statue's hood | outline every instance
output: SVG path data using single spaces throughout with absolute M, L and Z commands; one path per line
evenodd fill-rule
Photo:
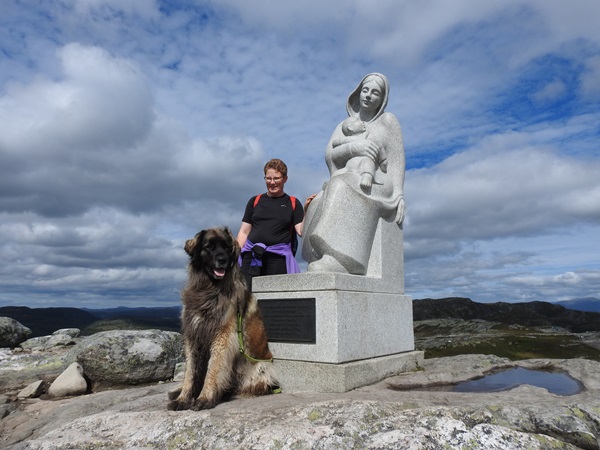
M 358 117 L 360 109 L 360 94 L 362 86 L 366 79 L 372 76 L 377 76 L 383 81 L 385 92 L 379 109 L 370 121 L 371 122 L 377 119 L 384 112 L 388 102 L 389 94 L 389 83 L 387 77 L 380 73 L 370 73 L 363 77 L 361 81 L 352 93 L 349 95 L 347 103 L 347 111 L 350 116 Z

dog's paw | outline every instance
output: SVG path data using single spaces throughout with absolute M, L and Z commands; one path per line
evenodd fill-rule
M 167 403 L 167 409 L 173 411 L 180 411 L 192 409 L 194 402 L 189 400 L 181 399 L 179 400 L 173 400 Z
M 197 411 L 214 408 L 218 403 L 218 400 L 214 399 L 199 398 L 193 402 L 193 404 L 191 407 L 192 410 Z
M 178 398 L 181 393 L 182 389 L 182 387 L 180 386 L 178 387 L 168 391 L 167 396 L 169 400 L 174 400 Z

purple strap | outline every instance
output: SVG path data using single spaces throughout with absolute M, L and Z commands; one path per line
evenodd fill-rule
M 300 273 L 300 269 L 294 256 L 291 249 L 291 244 L 287 243 L 276 244 L 271 246 L 267 246 L 261 243 L 255 244 L 248 240 L 247 239 L 241 251 L 241 253 L 238 262 L 241 267 L 242 261 L 241 254 L 248 252 L 252 253 L 251 267 L 262 267 L 262 261 L 258 259 L 252 250 L 255 245 L 257 245 L 265 249 L 265 251 L 285 257 L 286 261 L 286 269 L 288 274 Z

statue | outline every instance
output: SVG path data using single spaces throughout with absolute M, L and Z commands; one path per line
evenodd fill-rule
M 404 146 L 400 124 L 394 115 L 385 111 L 389 94 L 389 82 L 383 74 L 372 73 L 365 76 L 355 90 L 349 95 L 347 103 L 348 118 L 336 127 L 327 147 L 325 158 L 330 174 L 330 179 L 312 201 L 306 211 L 303 235 L 303 258 L 309 263 L 308 272 L 333 272 L 366 275 L 374 238 L 380 219 L 402 225 L 405 207 L 403 193 L 405 166 Z

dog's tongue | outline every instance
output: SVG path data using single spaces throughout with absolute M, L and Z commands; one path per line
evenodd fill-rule
M 227 272 L 223 269 L 214 269 L 214 275 L 220 278 L 225 276 L 225 272 Z

